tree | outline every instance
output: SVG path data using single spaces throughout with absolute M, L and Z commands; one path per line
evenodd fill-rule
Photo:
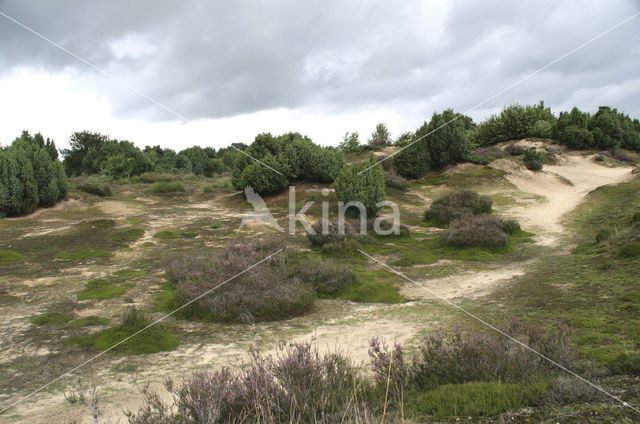
M 362 150 L 362 146 L 360 145 L 359 136 L 358 132 L 351 133 L 347 132 L 343 137 L 343 141 L 340 143 L 338 148 L 345 153 L 357 153 Z
M 387 127 L 385 123 L 380 122 L 376 126 L 375 130 L 372 133 L 369 140 L 368 139 L 369 146 L 374 147 L 379 147 L 384 146 L 390 144 L 391 136 L 390 132 Z
M 429 124 L 422 126 L 416 133 L 416 137 L 426 136 L 427 144 L 431 162 L 431 167 L 435 169 L 439 169 L 450 163 L 454 163 L 465 159 L 471 151 L 471 143 L 468 137 L 467 126 L 468 125 L 462 117 L 455 119 L 459 115 L 451 109 L 447 109 L 440 114 L 434 113 Z
M 409 144 L 412 140 L 414 136 L 414 132 L 408 131 L 403 133 L 396 139 L 395 144 L 396 146 L 403 147 Z
M 431 170 L 431 160 L 426 139 L 423 138 L 414 142 L 412 139 L 411 143 L 393 156 L 393 164 L 396 171 L 400 175 L 407 178 L 422 178 Z M 414 140 L 417 138 L 414 134 Z
M 100 151 L 101 147 L 109 141 L 109 137 L 97 132 L 81 131 L 83 132 L 74 132 L 71 136 L 69 142 L 70 146 L 69 149 L 62 150 L 62 154 L 64 157 L 64 164 L 67 175 L 78 175 L 82 173 L 82 163 L 85 156 L 92 147 L 95 151 Z
M 622 135 L 622 128 L 619 121 L 617 111 L 607 106 L 600 106 L 597 112 L 589 121 L 588 127 L 593 135 L 595 146 L 602 149 L 611 149 L 620 146 Z
M 366 210 L 367 214 L 376 214 L 380 207 L 377 204 L 385 199 L 385 181 L 382 167 L 378 164 L 361 173 L 359 173 L 376 162 L 369 162 L 344 166 L 336 178 L 334 183 L 336 195 L 341 202 L 346 203 L 354 201 L 362 203 Z
M 259 194 L 274 194 L 282 191 L 288 186 L 289 182 L 285 175 L 280 175 L 268 167 L 278 170 L 279 162 L 270 154 L 268 154 L 261 159 L 263 164 L 253 161 L 243 169 L 239 183 L 241 190 L 248 186 L 253 188 L 254 191 Z

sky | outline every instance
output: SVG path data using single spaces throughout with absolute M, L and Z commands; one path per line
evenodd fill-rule
M 378 122 L 385 122 L 394 136 L 420 126 L 434 112 L 449 108 L 471 115 L 477 123 L 510 103 L 532 104 L 542 100 L 556 112 L 576 106 L 593 113 L 599 105 L 609 105 L 640 118 L 640 15 L 502 93 L 503 90 L 640 11 L 639 0 L 585 1 L 351 1 L 270 1 L 138 0 L 134 2 L 103 0 L 0 0 L 0 33 L 0 144 L 7 145 L 24 129 L 53 138 L 62 149 L 73 131 L 98 131 L 140 146 L 155 145 L 180 149 L 194 145 L 222 147 L 234 142 L 251 142 L 257 133 L 300 131 L 321 145 L 337 145 L 346 132 L 358 131 L 364 143 Z M 33 33 L 37 33 L 67 49 L 68 53 Z M 9 17 L 28 27 L 32 32 L 11 21 Z

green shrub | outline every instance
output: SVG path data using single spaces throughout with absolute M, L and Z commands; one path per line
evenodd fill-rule
M 399 175 L 394 171 L 384 172 L 385 180 L 385 185 L 388 187 L 397 189 L 403 192 L 407 190 L 409 183 L 405 178 Z
M 109 197 L 113 194 L 109 186 L 103 184 L 99 184 L 87 183 L 88 184 L 79 185 L 77 188 L 78 190 L 101 197 Z
M 116 286 L 107 280 L 101 279 L 95 279 L 90 281 L 86 284 L 86 288 L 77 295 L 78 300 L 99 299 L 108 299 L 118 297 L 125 293 L 126 289 L 125 288 Z
M 162 181 L 154 184 L 151 189 L 151 192 L 155 194 L 173 193 L 180 192 L 185 192 L 185 187 L 183 183 L 179 181 Z
M 98 258 L 111 257 L 112 253 L 108 251 L 104 250 L 96 250 L 81 248 L 82 249 L 77 249 L 60 253 L 57 258 L 64 259 L 83 259 Z
M 145 248 L 156 246 L 156 244 L 152 242 L 146 242 L 142 244 L 142 247 Z
M 203 193 L 208 194 L 212 193 L 214 191 L 214 187 L 212 185 L 208 185 L 203 188 Z
M 113 351 L 131 354 L 144 354 L 175 350 L 178 346 L 178 342 L 173 334 L 165 327 L 161 323 L 157 323 L 147 328 L 152 322 L 146 315 L 133 308 L 129 308 L 123 315 L 122 324 L 116 327 L 106 329 L 92 337 L 93 346 L 99 350 L 107 350 L 114 346 Z
M 504 220 L 502 224 L 502 229 L 505 233 L 509 234 L 513 234 L 517 231 L 521 230 L 521 227 L 519 223 L 515 220 Z
M 175 239 L 182 238 L 182 234 L 177 232 L 166 230 L 168 231 L 161 231 L 154 234 L 153 237 L 159 239 L 165 239 L 163 240 L 170 239 Z
M 426 138 L 423 138 L 408 145 L 393 156 L 393 165 L 397 173 L 401 176 L 408 178 L 423 178 L 431 169 L 431 159 Z M 413 138 L 416 139 L 415 135 Z
M 534 148 L 529 148 L 524 151 L 523 161 L 524 159 L 525 166 L 529 169 L 533 171 L 538 171 L 542 169 L 543 163 L 547 160 L 547 156 L 545 153 Z
M 0 250 L 0 262 L 8 262 L 15 261 L 23 259 L 23 257 L 20 253 L 12 251 L 6 250 Z
M 96 316 L 88 316 L 86 317 L 80 318 L 70 323 L 70 326 L 75 327 L 95 326 L 102 325 L 108 325 L 111 321 L 110 319 Z
M 452 416 L 484 416 L 489 417 L 496 416 L 506 411 L 519 409 L 537 404 L 545 394 L 548 387 L 547 383 L 521 384 L 507 384 L 496 382 L 471 382 L 463 384 L 450 384 L 441 386 L 434 390 L 423 392 L 413 392 L 408 394 L 406 404 L 409 410 L 423 419 L 434 417 L 442 418 Z
M 568 147 L 574 149 L 580 150 L 581 149 L 587 149 L 593 146 L 594 142 L 592 133 L 585 128 L 580 128 L 574 125 L 570 125 L 563 129 L 559 134 L 559 140 Z
M 618 254 L 619 257 L 624 258 L 633 258 L 640 257 L 640 242 L 632 242 L 622 246 Z
M 536 160 L 532 160 L 528 161 L 525 161 L 525 165 L 529 170 L 534 171 L 538 171 L 542 170 L 543 166 L 543 162 Z
M 73 319 L 73 316 L 67 314 L 59 313 L 45 313 L 32 318 L 31 322 L 36 325 L 57 325 L 64 324 Z
M 379 164 L 367 169 L 374 162 L 367 162 L 360 164 L 348 165 L 342 168 L 335 180 L 334 184 L 336 194 L 339 200 L 345 204 L 353 201 L 362 203 L 364 205 L 367 215 L 375 215 L 380 208 L 378 204 L 385 200 L 385 181 L 383 172 Z M 353 215 L 357 213 L 357 209 L 352 207 L 347 210 L 347 215 Z
M 463 191 L 452 192 L 442 196 L 435 200 L 425 214 L 425 220 L 432 220 L 438 224 L 442 225 L 467 215 L 477 215 L 490 213 L 492 209 L 492 199 L 488 196 L 481 196 L 476 192 L 468 190 L 461 190 Z

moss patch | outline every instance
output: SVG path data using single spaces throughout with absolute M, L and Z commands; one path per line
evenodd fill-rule
M 126 289 L 122 287 L 116 286 L 107 280 L 101 279 L 95 279 L 88 282 L 85 289 L 77 295 L 78 300 L 99 299 L 108 299 L 118 297 L 125 293 Z
M 179 343 L 173 334 L 166 328 L 160 324 L 155 324 L 115 347 L 112 351 L 131 354 L 144 354 L 175 350 Z M 99 350 L 106 350 L 139 331 L 145 326 L 126 326 L 122 325 L 120 326 L 107 329 L 97 334 L 93 338 L 92 343 L 95 348 Z
M 175 239 L 182 238 L 182 234 L 177 232 L 171 231 L 161 231 L 156 233 L 155 233 L 153 237 L 159 239 L 167 240 L 168 239 Z
M 31 322 L 36 325 L 57 325 L 64 324 L 72 320 L 73 316 L 67 314 L 57 313 L 45 313 L 32 318 Z
M 12 251 L 6 250 L 0 250 L 0 262 L 9 262 L 18 260 L 23 259 L 23 257 L 20 253 Z
M 142 228 L 132 227 L 118 230 L 110 234 L 110 238 L 116 245 L 121 246 L 127 246 L 131 243 L 137 240 L 144 235 L 144 231 Z
M 106 250 L 96 250 L 81 248 L 83 249 L 77 249 L 60 253 L 57 258 L 64 259 L 80 259 L 101 258 L 108 257 L 112 256 L 112 253 Z

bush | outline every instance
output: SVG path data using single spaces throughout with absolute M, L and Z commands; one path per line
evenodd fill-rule
M 576 377 L 563 375 L 555 378 L 552 383 L 547 396 L 547 401 L 559 404 L 569 404 L 582 403 L 603 402 L 609 398 L 604 393 Z
M 539 120 L 534 123 L 532 127 L 529 131 L 529 137 L 535 137 L 539 138 L 548 139 L 552 137 L 554 129 L 554 123 L 550 121 L 544 120 Z
M 524 145 L 520 145 L 513 143 L 511 143 L 504 147 L 504 152 L 511 156 L 518 156 L 524 154 L 526 148 Z
M 178 386 L 170 379 L 165 380 L 165 387 L 171 393 L 172 405 L 166 405 L 157 393 L 147 392 L 142 407 L 137 414 L 129 413 L 129 423 L 134 424 L 190 422 L 204 423 L 236 422 L 240 416 L 244 422 L 257 423 L 272 423 L 351 422 L 354 417 L 362 415 L 360 399 L 354 408 L 354 387 L 361 387 L 365 384 L 357 368 L 343 352 L 337 351 L 320 354 L 318 349 L 307 343 L 278 343 L 275 355 L 265 355 L 255 351 L 248 362 L 235 369 L 226 368 L 213 372 L 203 371 L 195 372 Z
M 495 160 L 504 157 L 504 153 L 501 149 L 491 146 L 493 147 L 485 147 L 479 148 L 473 151 L 470 156 L 469 160 L 474 163 L 486 165 Z
M 289 273 L 290 277 L 297 277 L 300 281 L 309 285 L 314 288 L 317 293 L 323 295 L 331 295 L 336 293 L 339 289 L 357 282 L 355 273 L 348 267 L 330 259 L 324 259 L 311 258 L 300 261 L 291 267 Z
M 383 172 L 380 166 L 376 165 L 365 171 L 363 171 L 374 163 L 366 162 L 361 164 L 348 165 L 342 168 L 334 183 L 336 195 L 340 201 L 346 204 L 353 201 L 358 202 L 364 205 L 367 215 L 375 215 L 381 206 L 377 205 L 385 199 L 385 181 Z M 353 216 L 355 208 L 349 208 L 346 213 Z
M 403 192 L 407 190 L 409 183 L 405 178 L 399 175 L 394 171 L 384 172 L 385 181 L 385 185 L 388 187 L 397 189 Z
M 439 224 L 447 224 L 453 220 L 458 219 L 466 215 L 472 215 L 487 214 L 491 212 L 492 208 L 492 199 L 488 196 L 480 196 L 477 192 L 466 190 L 453 192 L 440 197 L 433 202 L 425 214 L 425 220 L 432 220 Z
M 106 185 L 102 184 L 102 185 L 98 184 L 86 183 L 88 184 L 79 185 L 77 188 L 78 190 L 101 197 L 108 197 L 112 196 L 112 192 L 110 188 Z
M 633 258 L 640 257 L 640 242 L 632 242 L 622 246 L 618 254 L 619 257 L 624 258 Z
M 179 181 L 162 181 L 154 184 L 151 189 L 151 192 L 155 194 L 160 194 L 181 192 L 185 192 L 185 187 L 183 183 Z
M 358 249 L 362 249 L 362 244 L 357 240 L 353 238 L 346 238 L 342 240 L 337 242 L 330 242 L 323 245 L 321 251 L 324 256 L 335 257 L 340 257 L 351 256 L 357 254 L 359 254 Z
M 252 322 L 282 319 L 304 314 L 314 305 L 314 290 L 305 284 L 298 278 L 283 278 L 288 275 L 286 265 L 280 256 L 254 267 L 218 288 L 209 295 L 200 298 L 181 312 L 184 318 L 230 322 Z M 168 274 L 175 283 L 177 292 L 176 300 L 180 305 L 192 300 L 261 260 L 273 251 L 267 252 L 248 242 L 229 243 L 224 254 L 216 257 L 206 256 L 201 257 L 183 256 L 171 261 L 168 266 Z
M 445 235 L 445 241 L 449 244 L 456 247 L 474 247 L 497 248 L 507 247 L 509 240 L 509 236 L 504 230 L 504 223 L 499 219 L 489 215 L 467 215 L 451 222 L 452 229 Z
M 622 151 L 618 150 L 615 150 L 613 154 L 613 158 L 619 161 L 628 163 L 632 163 L 634 160 L 632 156 Z
M 322 221 L 319 221 L 313 224 L 312 227 L 314 234 L 307 232 L 307 237 L 313 246 L 321 246 L 327 243 L 334 243 L 339 242 L 348 237 L 357 237 L 357 233 L 355 227 L 349 222 L 345 220 L 344 223 L 344 227 L 343 231 L 340 231 L 339 222 L 337 219 L 327 221 L 327 230 L 323 232 Z
M 578 150 L 591 148 L 594 144 L 593 136 L 591 132 L 585 128 L 581 128 L 574 125 L 569 125 L 560 132 L 558 137 L 561 142 L 570 148 Z
M 534 171 L 538 171 L 542 170 L 543 166 L 543 162 L 534 159 L 534 160 L 525 161 L 525 165 L 529 170 Z
M 397 173 L 402 176 L 408 178 L 422 178 L 431 170 L 431 159 L 426 139 L 423 138 L 417 141 L 413 141 L 397 153 L 393 158 L 393 165 Z M 414 135 L 413 139 L 417 139 Z
M 506 233 L 511 235 L 512 234 L 521 229 L 520 225 L 517 221 L 513 220 L 506 220 L 502 222 L 502 230 Z

